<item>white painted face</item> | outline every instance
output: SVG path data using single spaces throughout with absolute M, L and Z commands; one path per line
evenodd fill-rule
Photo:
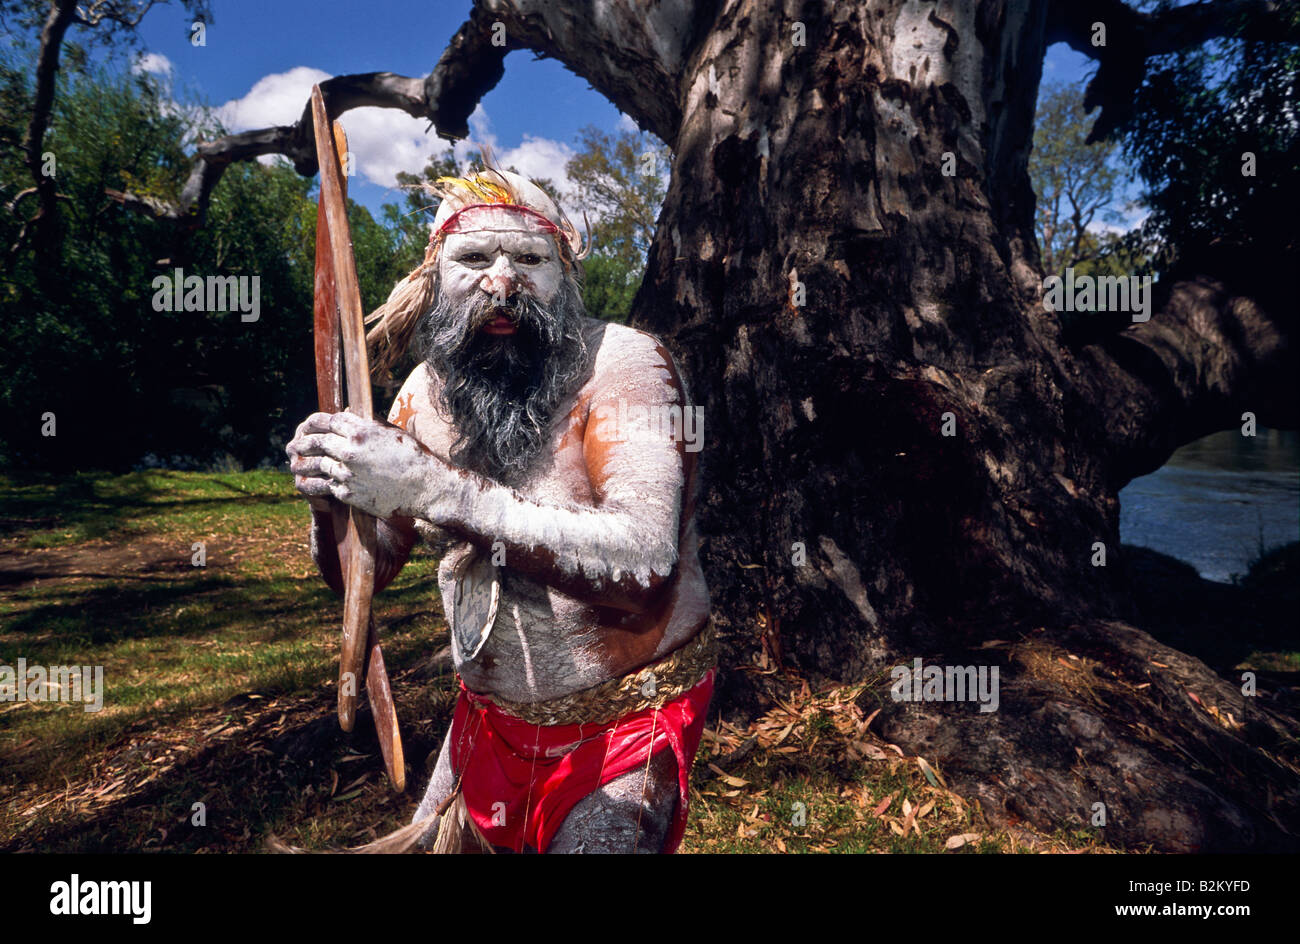
M 462 233 L 450 233 L 445 237 L 439 260 L 440 289 L 459 301 L 477 292 L 501 298 L 520 292 L 527 293 L 545 306 L 557 296 L 564 274 L 554 239 L 548 234 L 523 231 L 508 218 L 501 220 L 501 228 L 490 227 Z M 505 330 L 501 318 L 483 329 L 496 335 L 513 333 L 513 329 Z

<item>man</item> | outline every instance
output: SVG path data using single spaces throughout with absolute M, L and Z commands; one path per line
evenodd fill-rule
M 415 822 L 441 812 L 423 841 L 460 839 L 460 829 L 500 850 L 552 852 L 672 852 L 685 826 L 688 772 L 700 739 L 713 682 L 708 593 L 698 560 L 692 498 L 700 427 L 671 356 L 657 340 L 642 332 L 585 317 L 580 296 L 578 234 L 547 194 L 520 176 L 489 167 L 474 177 L 439 180 L 441 201 L 425 261 L 372 317 L 380 362 L 392 362 L 411 344 L 423 362 L 407 378 L 384 425 L 345 413 L 308 416 L 287 448 L 298 489 L 313 503 L 312 551 L 327 582 L 342 592 L 328 502 L 339 500 L 378 517 L 377 589 L 394 579 L 419 534 L 449 544 L 438 577 L 462 693 Z

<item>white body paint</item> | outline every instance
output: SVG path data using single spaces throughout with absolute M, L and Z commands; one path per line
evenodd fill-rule
M 588 319 L 585 328 L 593 365 L 587 381 L 556 410 L 547 443 L 516 489 L 452 468 L 447 459 L 456 434 L 437 405 L 437 382 L 422 365 L 406 380 L 390 415 L 405 418 L 406 433 L 340 413 L 331 418 L 333 433 L 317 437 L 325 453 L 319 470 L 331 479 L 334 496 L 376 516 L 409 515 L 430 525 L 457 528 L 522 548 L 549 550 L 560 571 L 598 592 L 609 581 L 631 578 L 644 587 L 672 575 L 664 602 L 655 606 L 665 617 L 663 638 L 650 658 L 657 658 L 688 641 L 707 620 L 709 604 L 693 522 L 681 522 L 685 485 L 678 443 L 640 436 L 609 444 L 596 434 L 594 416 L 601 407 L 624 400 L 654 409 L 683 404 L 661 350 L 654 338 L 633 329 Z M 481 652 L 471 662 L 453 645 L 455 668 L 472 688 L 518 701 L 545 700 L 586 688 L 612 677 L 601 632 L 645 625 L 640 615 L 591 604 L 511 569 L 509 558 L 501 571 L 501 595 L 495 627 Z M 471 543 L 461 540 L 442 558 L 438 579 L 445 608 L 455 600 L 454 573 L 465 557 L 479 553 Z M 592 483 L 587 462 L 591 449 L 604 450 L 603 489 Z
M 527 289 L 542 305 L 550 303 L 558 291 L 564 271 L 557 258 L 554 240 L 547 234 L 508 229 L 486 229 L 472 232 L 447 234 L 439 260 L 441 290 L 460 298 L 480 288 L 491 294 L 503 289 L 507 295 L 517 286 Z M 476 208 L 473 212 L 484 215 L 490 208 Z
M 677 392 L 667 382 L 669 374 L 652 338 L 629 328 L 590 321 L 588 339 L 594 358 L 592 377 L 555 414 L 549 443 L 518 490 L 467 478 L 454 490 L 431 489 L 426 512 L 417 516 L 435 524 L 465 522 L 473 531 L 528 548 L 549 548 L 564 571 L 588 578 L 595 585 L 627 574 L 646 585 L 652 575 L 664 577 L 679 569 L 666 606 L 670 618 L 655 658 L 681 645 L 708 619 L 708 594 L 697 556 L 697 539 L 693 521 L 682 529 L 680 518 L 684 497 L 681 460 L 674 444 L 662 441 L 617 443 L 611 449 L 603 498 L 598 504 L 588 475 L 582 442 L 596 405 L 623 397 L 650 404 L 677 403 Z M 599 645 L 600 627 L 612 614 L 512 571 L 507 558 L 496 625 L 478 658 L 471 663 L 452 647 L 455 666 L 470 687 L 519 701 L 545 700 L 598 684 L 607 678 Z M 408 380 L 398 398 L 411 395 L 414 434 L 439 457 L 445 457 L 455 436 L 431 399 L 428 373 L 419 367 Z M 454 599 L 455 588 L 450 575 L 462 556 L 475 553 L 473 546 L 462 542 L 444 558 L 438 577 L 444 601 Z M 572 415 L 574 405 L 585 401 L 589 406 L 580 417 Z

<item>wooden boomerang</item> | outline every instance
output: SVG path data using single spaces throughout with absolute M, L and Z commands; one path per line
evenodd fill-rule
M 329 122 L 319 86 L 312 88 L 312 110 L 321 183 L 317 225 L 314 312 L 314 339 L 319 410 L 335 414 L 343 409 L 343 383 L 346 375 L 349 411 L 368 419 L 374 418 L 360 294 L 346 213 L 346 182 L 341 171 L 339 155 L 348 151 L 342 125 Z M 370 608 L 374 589 L 376 531 L 374 518 L 335 501 L 331 510 L 344 586 L 344 618 L 339 687 L 338 710 L 341 729 L 351 732 L 355 722 L 356 688 L 363 675 L 388 776 L 397 792 L 405 789 L 404 755 L 390 685 Z

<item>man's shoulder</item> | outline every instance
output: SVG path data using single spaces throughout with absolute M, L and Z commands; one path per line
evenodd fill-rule
M 414 390 L 422 390 L 428 385 L 431 374 L 425 362 L 419 362 L 407 377 L 400 389 L 404 392 Z
M 397 393 L 389 412 L 388 421 L 411 430 L 410 421 L 417 415 L 428 413 L 434 405 L 436 375 L 429 371 L 426 364 L 420 363 L 408 376 Z
M 600 379 L 610 374 L 625 373 L 629 371 L 674 371 L 671 356 L 662 341 L 650 333 L 621 324 L 588 318 L 588 339 L 595 338 L 593 379 Z

